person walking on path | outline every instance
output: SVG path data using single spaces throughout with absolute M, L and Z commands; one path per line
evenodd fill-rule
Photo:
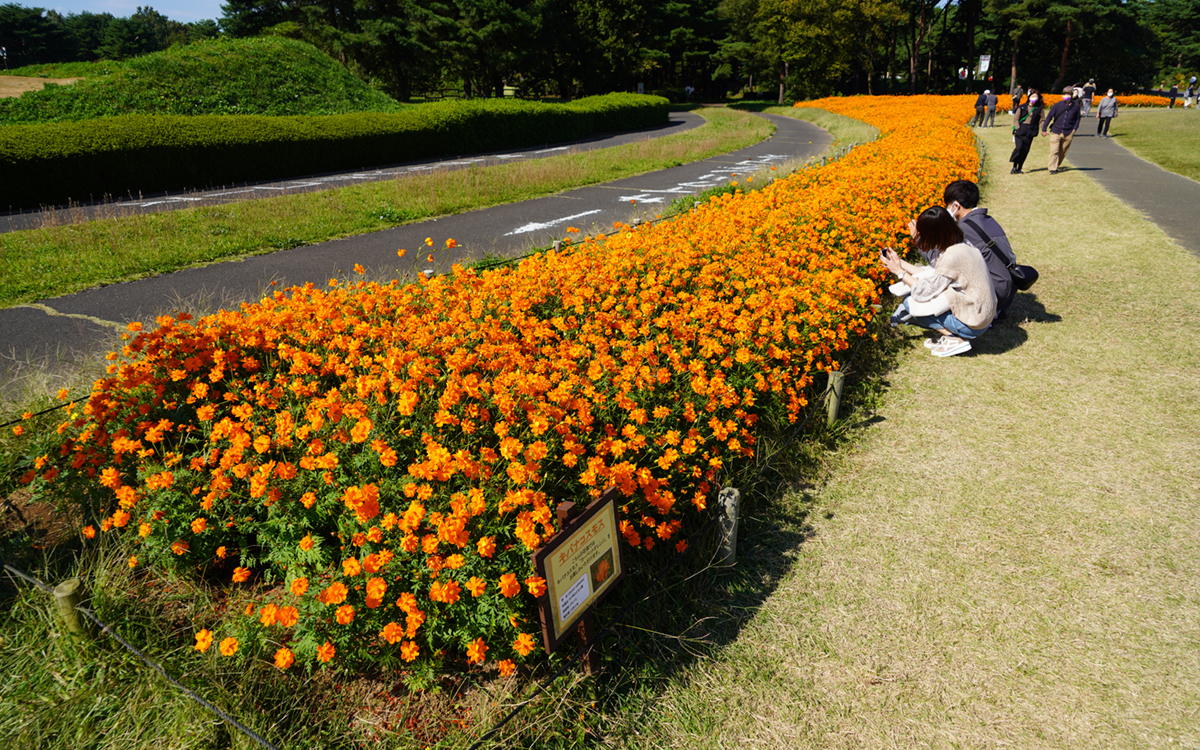
M 998 97 L 996 93 L 987 92 L 986 109 L 986 127 L 994 127 L 994 123 L 998 102 Z
M 1177 98 L 1179 94 L 1178 86 L 1173 83 L 1167 95 L 1169 96 L 1170 100 L 1169 109 L 1173 109 Z
M 1081 121 L 1080 112 L 1080 102 L 1072 97 L 1072 85 L 1063 88 L 1062 100 L 1054 104 L 1046 115 L 1041 125 L 1041 136 L 1050 135 L 1050 150 L 1048 168 L 1050 175 L 1056 174 L 1060 166 L 1065 159 L 1075 132 L 1078 128 Z
M 1118 116 L 1118 106 L 1113 89 L 1109 89 L 1104 97 L 1100 102 L 1098 109 L 1098 120 L 1097 135 L 1101 138 L 1111 138 L 1108 134 L 1109 126 L 1112 119 Z
M 1011 95 L 1012 101 L 1010 111 L 1013 116 L 1013 125 L 1014 131 L 1019 125 L 1018 114 L 1018 109 L 1022 103 L 1022 99 L 1025 93 L 1023 88 L 1019 83 L 1015 83 Z
M 1093 98 L 1096 91 L 1095 80 L 1091 78 L 1083 88 L 1082 111 L 1082 117 L 1089 117 Z
M 1196 78 L 1194 76 L 1185 92 L 1184 110 L 1191 106 L 1195 103 L 1197 90 Z
M 990 91 L 986 90 L 978 96 L 975 105 L 976 114 L 971 123 L 971 127 L 982 126 L 984 120 L 987 98 Z
M 1022 174 L 1025 161 L 1028 156 L 1032 144 L 1036 138 L 1044 110 L 1039 92 L 1031 87 L 1028 102 L 1020 105 L 1014 109 L 1014 118 L 1016 122 L 1013 133 L 1015 146 L 1009 161 L 1013 164 L 1011 174 Z

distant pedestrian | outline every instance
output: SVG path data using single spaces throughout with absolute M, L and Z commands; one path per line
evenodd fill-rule
M 1169 108 L 1174 108 L 1175 103 L 1179 93 L 1177 85 L 1173 84 L 1170 89 L 1168 93 L 1170 100 Z
M 1190 107 L 1195 103 L 1197 90 L 1197 86 L 1194 77 L 1185 92 L 1184 110 Z
M 998 103 L 998 97 L 996 93 L 987 92 L 986 109 L 986 127 L 994 127 L 994 121 Z
M 1032 143 L 1037 138 L 1038 129 L 1044 110 L 1044 106 L 1039 93 L 1036 89 L 1030 88 L 1028 102 L 1017 107 L 1014 113 L 1018 123 L 1014 130 L 1014 137 L 1015 147 L 1010 158 L 1013 165 L 1011 174 L 1022 174 L 1025 161 L 1028 156 Z
M 1112 89 L 1108 89 L 1105 97 L 1100 102 L 1098 108 L 1098 122 L 1097 135 L 1101 138 L 1111 138 L 1108 134 L 1109 126 L 1112 119 L 1118 116 L 1118 104 Z
M 1068 86 L 1063 89 L 1062 100 L 1054 104 L 1047 113 L 1041 125 L 1041 136 L 1046 136 L 1049 128 L 1050 142 L 1050 150 L 1048 168 L 1050 175 L 1056 174 L 1066 156 L 1075 132 L 1080 124 L 1080 102 L 1072 97 L 1073 87 Z
M 1083 88 L 1082 111 L 1082 117 L 1089 117 L 1093 98 L 1096 91 L 1095 80 L 1091 78 Z
M 1018 109 L 1022 103 L 1022 99 L 1024 95 L 1024 88 L 1018 83 L 1015 82 L 1011 94 L 1012 104 L 1011 102 L 1010 112 L 1013 116 L 1013 128 L 1015 129 L 1019 126 L 1018 115 Z
M 984 120 L 987 100 L 987 97 L 990 91 L 986 90 L 978 96 L 975 105 L 976 114 L 971 123 L 971 127 L 982 126 Z

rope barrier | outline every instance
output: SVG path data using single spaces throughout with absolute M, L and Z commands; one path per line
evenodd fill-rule
M 280 750 L 278 748 L 247 727 L 232 716 L 193 691 L 168 674 L 161 666 L 118 634 L 112 626 L 101 621 L 90 608 L 77 605 L 76 610 L 100 629 L 100 633 L 108 635 L 193 701 L 225 721 L 268 750 Z M 6 563 L 2 566 L 5 571 L 30 583 L 47 593 L 54 594 L 54 589 L 40 580 L 25 573 Z

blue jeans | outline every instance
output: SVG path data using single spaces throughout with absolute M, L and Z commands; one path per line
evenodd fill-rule
M 951 311 L 931 316 L 912 316 L 908 309 L 909 300 L 907 297 L 893 315 L 892 322 L 897 324 L 902 323 L 910 324 L 929 329 L 939 329 L 965 340 L 972 340 L 985 333 L 987 329 L 976 330 L 970 327 L 955 317 Z

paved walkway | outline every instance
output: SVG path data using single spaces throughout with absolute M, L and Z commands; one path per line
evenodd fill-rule
M 567 227 L 607 229 L 616 221 L 628 222 L 640 216 L 657 214 L 675 198 L 696 193 L 780 163 L 817 156 L 829 149 L 830 134 L 811 124 L 786 117 L 763 115 L 778 128 L 773 136 L 749 148 L 683 166 L 541 198 L 408 225 L 368 234 L 93 289 L 32 304 L 0 310 L 0 393 L 13 380 L 16 371 L 30 364 L 65 367 L 114 346 L 114 333 L 132 321 L 152 321 L 155 316 L 182 309 L 206 311 L 260 298 L 275 283 L 278 289 L 308 283 L 324 285 L 330 278 L 352 274 L 355 263 L 364 266 L 369 274 L 394 274 L 398 265 L 411 270 L 408 258 L 416 258 L 426 236 L 441 246 L 448 237 L 459 242 L 454 256 L 439 251 L 439 263 L 446 265 L 491 255 L 513 256 L 565 237 Z M 396 258 L 399 247 L 410 251 L 404 263 Z
M 1071 168 L 1081 170 L 1118 198 L 1145 214 L 1148 220 L 1158 225 L 1173 239 L 1192 253 L 1200 257 L 1200 223 L 1197 219 L 1200 208 L 1200 183 L 1165 170 L 1136 156 L 1120 144 L 1120 117 L 1113 121 L 1110 131 L 1112 138 L 1102 139 L 1095 136 L 1096 118 L 1084 119 L 1072 142 L 1066 161 Z M 1080 215 L 1086 216 L 1086 208 L 1081 208 Z

